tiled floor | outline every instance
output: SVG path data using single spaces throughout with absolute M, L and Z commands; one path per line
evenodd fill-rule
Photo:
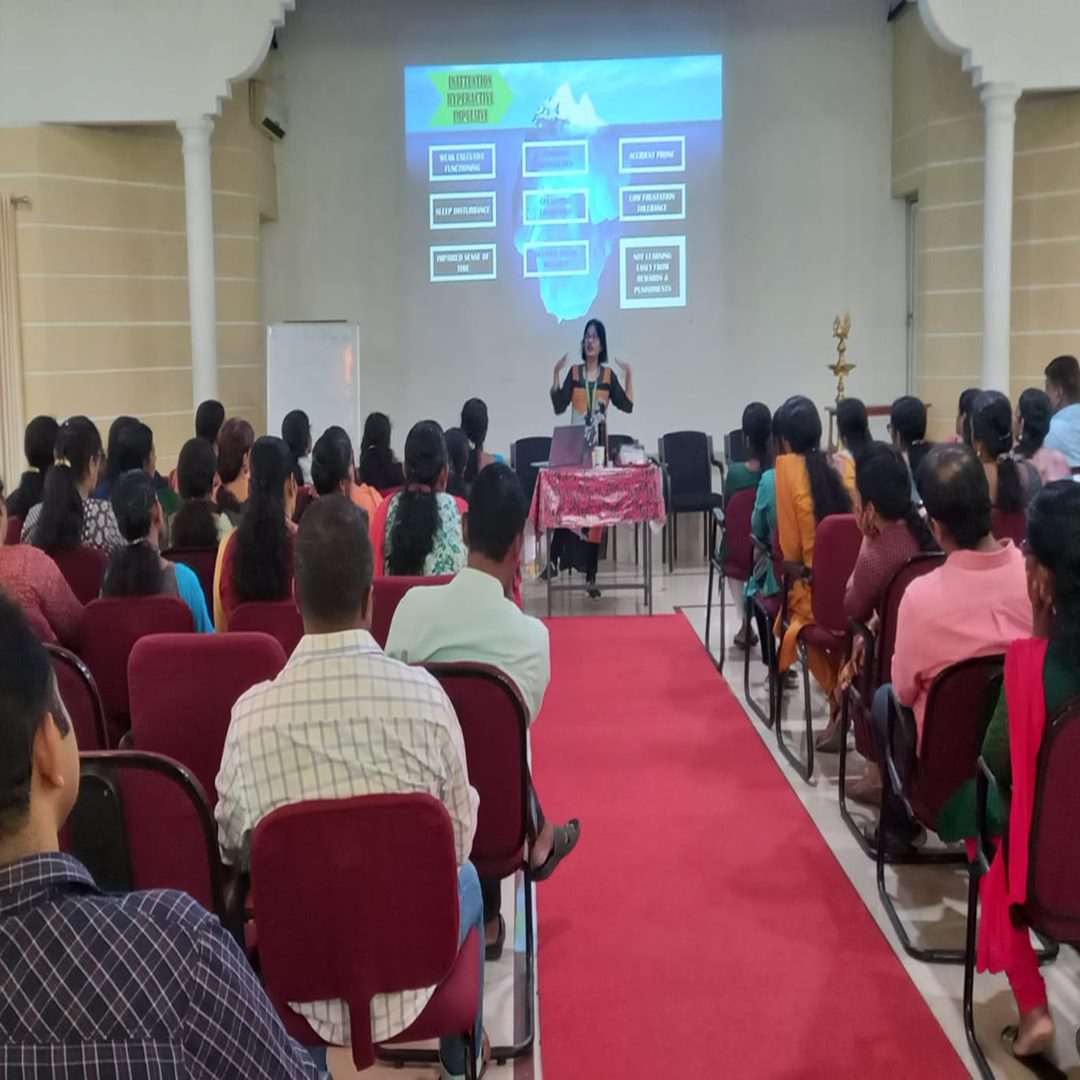
M 813 781 L 805 783 L 779 754 L 774 734 L 749 714 L 747 722 L 756 729 L 879 926 L 965 1064 L 977 1075 L 967 1049 L 961 1015 L 962 967 L 929 965 L 909 959 L 899 945 L 878 899 L 874 864 L 862 853 L 839 816 L 836 785 L 837 755 L 818 755 Z M 951 867 L 908 867 L 887 870 L 886 882 L 917 942 L 962 946 L 967 875 Z M 682 611 L 703 641 L 707 579 L 699 522 L 685 520 L 680 547 L 683 559 L 670 574 L 662 564 L 659 540 L 655 544 L 654 608 L 656 615 Z M 1074 1039 L 1080 1022 L 1080 957 L 1065 947 L 1057 961 L 1044 971 L 1057 1028 L 1056 1061 L 1070 1076 L 1080 1078 L 1080 1063 Z M 998 1043 L 1001 1030 L 1016 1020 L 1015 1005 L 1004 976 L 978 975 L 976 983 L 976 1025 L 982 1045 L 999 1077 L 1031 1077 L 1031 1073 L 1006 1055 Z M 514 967 L 508 952 L 499 964 L 488 966 L 484 1016 L 492 1038 L 501 1041 L 512 1027 Z M 555 615 L 646 614 L 640 594 L 613 591 L 592 602 L 583 593 L 556 595 L 553 607 Z M 620 529 L 620 564 L 601 564 L 601 577 L 627 582 L 635 575 L 632 532 Z M 492 1080 L 528 1080 L 541 1077 L 542 1026 L 535 1060 L 488 1070 Z M 725 670 L 736 695 L 743 704 L 742 655 L 729 644 L 737 627 L 729 606 L 726 631 L 729 642 Z M 396 1070 L 377 1068 L 365 1074 L 383 1080 L 431 1080 L 439 1074 L 435 1068 Z M 801 751 L 801 692 L 790 694 L 786 727 L 795 746 Z M 523 590 L 526 609 L 536 615 L 546 615 L 546 597 L 542 583 L 528 579 Z M 755 654 L 751 667 L 751 692 L 759 702 L 765 699 L 764 669 Z M 825 724 L 825 699 L 815 691 L 814 706 L 818 729 Z M 713 656 L 719 648 L 718 610 L 714 605 Z M 504 887 L 504 912 L 511 909 L 512 884 Z M 548 1080 L 607 1080 L 599 1077 L 555 1077 Z M 335 1068 L 335 1078 L 355 1075 L 350 1068 Z M 837 1024 L 843 1028 L 843 1002 L 837 1002 Z M 851 762 L 857 771 L 861 760 L 855 755 Z

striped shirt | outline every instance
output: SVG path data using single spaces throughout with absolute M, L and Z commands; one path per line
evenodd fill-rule
M 453 824 L 458 865 L 469 859 L 479 798 L 468 779 L 463 735 L 449 699 L 431 674 L 388 658 L 366 630 L 304 636 L 283 671 L 272 681 L 253 686 L 235 704 L 216 785 L 220 797 L 215 811 L 224 860 L 245 868 L 249 865 L 251 836 L 260 819 L 278 807 L 302 801 L 369 794 L 425 792 L 443 801 Z M 371 1009 L 372 1037 L 377 1043 L 401 1032 L 419 1016 L 435 988 L 375 996 Z M 336 1045 L 349 1044 L 348 1011 L 343 1001 L 294 1004 L 323 1040 Z
M 162 890 L 113 896 L 100 893 L 83 864 L 64 854 L 43 852 L 0 867 L 0 1077 L 50 1077 L 56 1080 L 173 1080 L 183 1077 L 210 1080 L 291 1080 L 317 1077 L 309 1054 L 288 1036 L 240 949 L 215 918 L 184 893 Z

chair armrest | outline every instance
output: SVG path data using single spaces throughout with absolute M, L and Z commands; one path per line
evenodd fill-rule
M 719 470 L 722 476 L 725 473 L 725 465 L 721 458 L 714 454 L 711 458 L 711 462 L 712 466 Z
M 873 679 L 876 639 L 866 624 L 853 618 L 848 620 L 848 637 L 845 656 L 852 657 L 855 639 L 860 639 L 863 644 L 863 657 L 859 675 L 851 681 L 853 688 L 857 680 L 861 685 L 857 689 L 859 699 L 869 701 L 874 690 Z
M 980 876 L 988 872 L 995 853 L 993 838 L 989 835 L 988 812 L 989 792 L 999 790 L 996 778 L 981 755 L 977 762 L 976 782 L 976 853 L 973 862 L 977 872 Z
M 723 527 L 725 523 L 725 513 L 723 507 L 712 507 L 712 514 L 717 525 Z

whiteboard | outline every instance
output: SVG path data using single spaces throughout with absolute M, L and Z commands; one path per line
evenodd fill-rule
M 359 326 L 346 322 L 271 323 L 267 328 L 267 426 L 269 434 L 280 435 L 282 421 L 287 413 L 295 409 L 306 411 L 311 423 L 312 437 L 315 441 L 330 425 L 339 425 L 349 433 L 356 451 L 359 447 L 361 424 L 359 381 Z

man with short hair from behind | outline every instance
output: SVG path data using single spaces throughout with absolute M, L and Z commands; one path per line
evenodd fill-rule
M 929 451 L 920 473 L 924 503 L 934 535 L 946 557 L 944 564 L 910 583 L 899 605 L 891 671 L 893 688 L 900 703 L 912 710 L 920 746 L 928 694 L 934 680 L 945 668 L 966 659 L 1003 653 L 1014 639 L 1030 636 L 1033 618 L 1023 555 L 1011 540 L 998 541 L 992 536 L 990 491 L 985 471 L 972 450 L 964 444 L 942 444 Z M 887 771 L 883 769 L 883 800 L 888 800 L 893 826 L 885 840 L 888 851 L 906 852 L 918 831 L 901 800 L 892 791 Z M 888 684 L 878 689 L 873 701 L 871 728 L 877 762 L 884 765 L 887 736 Z
M 1080 468 L 1080 363 L 1074 356 L 1064 355 L 1053 359 L 1045 370 L 1045 390 L 1051 401 L 1054 411 L 1049 432 L 1044 441 L 1044 447 L 1064 454 L 1073 470 Z
M 59 852 L 58 836 L 78 795 L 80 762 L 74 733 L 58 692 L 49 657 L 20 610 L 8 599 L 0 596 L 0 1004 L 0 1076 L 129 1077 L 168 1076 L 217 1080 L 292 1080 L 317 1076 L 311 1056 L 288 1036 L 238 945 L 218 921 L 184 893 L 162 890 L 106 896 L 77 859 Z
M 463 736 L 450 700 L 431 674 L 386 657 L 371 635 L 373 555 L 364 512 L 341 493 L 316 499 L 303 515 L 295 543 L 295 592 L 304 623 L 304 635 L 280 675 L 247 691 L 234 706 L 216 784 L 219 795 L 216 813 L 223 856 L 228 863 L 248 869 L 252 834 L 259 821 L 277 807 L 314 799 L 338 799 L 370 794 L 427 792 L 444 802 L 453 825 L 458 867 L 461 942 L 472 928 L 482 932 L 482 902 L 476 870 L 468 860 L 475 832 L 478 796 L 469 784 Z M 384 1041 L 406 1029 L 421 1013 L 435 990 L 431 987 L 374 997 L 371 1010 L 371 1034 L 374 1042 Z M 349 1016 L 344 1002 L 337 1000 L 294 1005 L 324 1042 L 341 1047 L 350 1043 Z M 439 1046 L 444 1079 L 465 1076 L 466 1052 L 463 1038 L 444 1038 Z M 480 998 L 474 1046 L 481 1046 L 482 980 Z
M 414 587 L 404 596 L 396 610 L 387 641 L 387 654 L 410 663 L 468 661 L 490 664 L 508 676 L 521 693 L 531 723 L 538 715 L 551 674 L 548 631 L 541 621 L 524 614 L 512 599 L 515 575 L 520 562 L 528 507 L 517 475 L 507 464 L 495 463 L 483 468 L 474 480 L 464 527 L 469 562 L 448 585 Z M 581 826 L 576 818 L 558 827 L 546 821 L 530 781 L 530 860 L 535 880 L 545 880 L 577 843 Z M 488 959 L 498 959 L 505 935 L 505 923 L 500 914 L 499 880 L 484 880 L 485 932 Z

